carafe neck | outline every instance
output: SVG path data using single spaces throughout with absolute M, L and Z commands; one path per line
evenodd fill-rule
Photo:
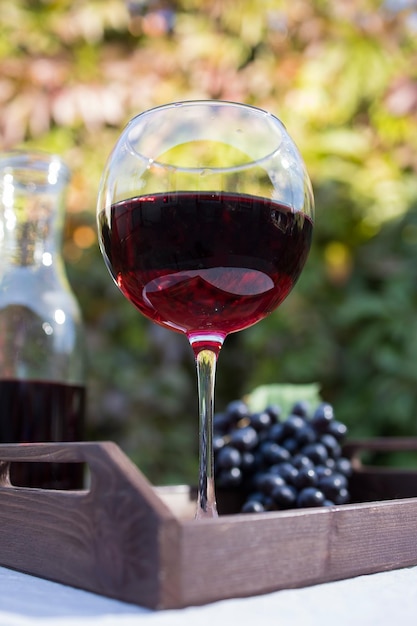
M 0 248 L 3 271 L 15 267 L 46 268 L 60 263 L 65 194 L 69 178 L 69 173 L 66 167 L 58 157 L 34 153 L 21 153 L 15 152 L 0 156 Z

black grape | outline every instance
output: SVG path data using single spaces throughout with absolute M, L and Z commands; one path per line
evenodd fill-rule
M 308 403 L 304 401 L 296 402 L 286 418 L 278 405 L 271 405 L 252 413 L 244 400 L 231 401 L 223 413 L 216 414 L 214 421 L 214 439 L 215 483 L 217 489 L 228 489 L 239 490 L 243 497 L 242 513 L 258 513 L 295 508 L 341 505 L 350 502 L 349 479 L 352 474 L 351 460 L 342 456 L 342 446 L 348 431 L 346 425 L 336 419 L 333 406 L 325 401 L 312 411 Z

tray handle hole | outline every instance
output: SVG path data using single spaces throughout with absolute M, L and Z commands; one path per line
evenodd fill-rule
M 12 462 L 0 461 L 0 485 L 4 486 L 34 488 L 40 488 L 46 490 L 84 491 L 89 489 L 91 482 L 91 473 L 88 463 L 80 462 L 26 462 L 14 461 Z
M 406 470 L 417 470 L 417 451 L 415 450 L 382 451 L 372 450 L 362 450 L 356 452 L 352 460 L 355 467 L 371 467 L 392 468 Z

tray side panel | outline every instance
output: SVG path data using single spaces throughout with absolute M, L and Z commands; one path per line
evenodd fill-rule
M 160 581 L 161 559 L 160 539 L 161 529 L 168 522 L 175 526 L 175 520 L 136 468 L 114 447 L 90 446 L 88 450 L 88 462 L 92 470 L 91 489 L 81 492 L 52 491 L 12 487 L 4 478 L 0 491 L 0 565 L 81 588 L 121 600 L 155 608 L 161 604 L 161 586 Z M 57 447 L 53 450 L 53 461 L 67 459 L 68 447 L 61 456 Z M 70 459 L 86 457 L 73 454 Z M 40 458 L 35 454 L 31 460 Z
M 343 578 L 417 565 L 417 497 L 400 500 L 393 500 L 381 502 L 341 507 L 333 517 L 328 566 L 332 579 Z
M 245 516 L 241 515 L 221 518 L 215 523 L 183 524 L 181 560 L 182 606 L 204 603 L 222 599 L 260 594 L 286 588 L 294 588 L 408 566 L 417 564 L 417 498 L 393 502 L 352 505 L 322 509 Z
M 182 578 L 183 606 L 210 602 L 214 600 L 260 594 L 283 588 L 308 585 L 323 579 L 328 555 L 330 523 L 330 516 L 317 509 L 307 514 L 284 514 L 237 515 L 220 518 L 217 523 L 184 524 L 182 542 Z

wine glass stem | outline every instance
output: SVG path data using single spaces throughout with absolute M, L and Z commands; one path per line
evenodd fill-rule
M 199 482 L 196 518 L 211 517 L 217 517 L 217 511 L 215 494 L 214 477 L 213 436 L 213 422 L 215 378 L 217 359 L 217 353 L 210 349 L 202 349 L 196 353 L 196 360 L 198 384 L 199 406 Z

